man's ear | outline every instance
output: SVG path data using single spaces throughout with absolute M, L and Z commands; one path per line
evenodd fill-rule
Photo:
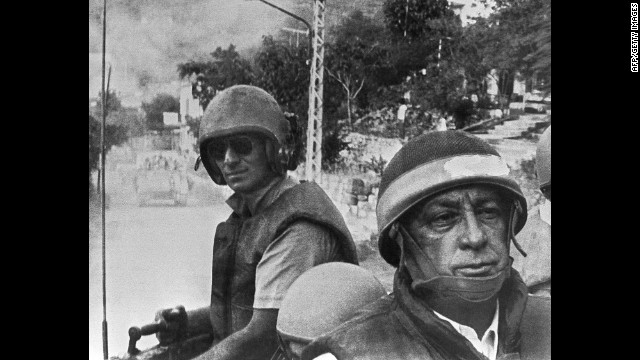
M 280 152 L 281 152 L 281 148 L 276 141 L 270 140 L 264 141 L 265 150 L 265 154 L 267 158 L 270 167 L 273 172 L 280 175 L 285 172 L 282 167 Z

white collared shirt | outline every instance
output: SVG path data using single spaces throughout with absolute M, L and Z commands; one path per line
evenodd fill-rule
M 496 305 L 496 310 L 491 324 L 484 334 L 482 339 L 478 339 L 477 335 L 474 329 L 465 325 L 456 322 L 435 311 L 433 312 L 440 318 L 449 322 L 452 326 L 455 329 L 468 340 L 472 343 L 475 348 L 484 355 L 491 360 L 495 360 L 496 359 L 498 344 L 498 330 L 499 308 L 499 302 Z

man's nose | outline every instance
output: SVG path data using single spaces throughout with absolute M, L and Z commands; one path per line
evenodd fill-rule
M 485 234 L 476 214 L 472 211 L 465 211 L 464 220 L 465 227 L 464 232 L 460 239 L 460 246 L 463 248 L 469 248 L 478 249 L 485 245 L 487 242 L 486 234 Z
M 227 146 L 226 150 L 225 151 L 224 163 L 227 164 L 233 164 L 238 162 L 239 161 L 239 157 L 237 153 L 235 152 L 231 146 Z

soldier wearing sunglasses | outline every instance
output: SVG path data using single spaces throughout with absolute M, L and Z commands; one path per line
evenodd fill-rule
M 229 186 L 235 193 L 226 201 L 232 211 L 228 219 L 217 226 L 213 244 L 212 284 L 210 306 L 187 311 L 182 307 L 160 310 L 155 317 L 174 324 L 174 330 L 156 334 L 161 344 L 168 344 L 202 333 L 212 333 L 214 345 L 197 359 L 269 359 L 278 347 L 276 324 L 279 309 L 285 293 L 296 278 L 307 270 L 319 264 L 338 261 L 357 264 L 356 248 L 342 216 L 330 199 L 317 184 L 308 182 L 301 183 L 287 176 L 287 171 L 297 168 L 297 159 L 291 125 L 273 97 L 263 90 L 253 86 L 237 85 L 226 89 L 215 96 L 205 111 L 201 122 L 199 135 L 200 157 L 195 168 L 201 161 L 211 178 L 216 184 Z

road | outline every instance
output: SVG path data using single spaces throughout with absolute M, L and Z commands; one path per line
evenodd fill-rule
M 106 311 L 108 326 L 109 357 L 126 352 L 128 341 L 127 331 L 130 326 L 140 326 L 153 321 L 156 310 L 181 304 L 188 309 L 208 305 L 210 296 L 211 272 L 211 257 L 215 227 L 228 216 L 230 209 L 222 202 L 203 204 L 192 196 L 187 207 L 175 207 L 168 203 L 159 202 L 147 207 L 139 208 L 131 191 L 110 192 L 109 182 L 107 188 L 112 200 L 106 212 Z M 95 220 L 90 223 L 89 268 L 89 360 L 102 359 L 102 258 L 100 214 L 94 212 Z M 149 336 L 138 341 L 138 348 L 143 349 L 157 344 L 155 337 Z

